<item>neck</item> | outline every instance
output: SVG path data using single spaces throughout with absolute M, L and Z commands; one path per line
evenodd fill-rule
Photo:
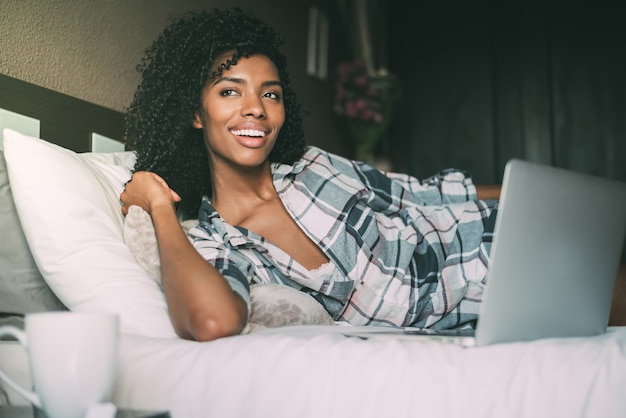
M 224 218 L 230 223 L 234 225 L 238 224 L 237 220 L 243 218 L 251 211 L 260 204 L 272 200 L 278 196 L 275 190 L 269 162 L 267 162 L 258 167 L 233 170 L 212 170 L 212 196 L 211 200 L 212 204 L 220 214 Z

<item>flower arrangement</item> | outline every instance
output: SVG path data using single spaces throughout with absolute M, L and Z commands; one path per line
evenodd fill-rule
M 393 117 L 394 110 L 401 97 L 401 91 L 399 81 L 395 76 L 383 69 L 373 74 L 369 73 L 364 60 L 360 59 L 350 62 L 342 62 L 337 69 L 337 76 L 334 108 L 336 113 L 347 118 L 350 131 L 354 141 L 356 156 L 359 160 L 371 162 L 377 147 L 386 132 Z

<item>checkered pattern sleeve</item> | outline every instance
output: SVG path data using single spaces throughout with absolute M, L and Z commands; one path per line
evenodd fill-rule
M 357 178 L 372 192 L 369 204 L 374 210 L 389 214 L 394 214 L 408 207 L 440 205 L 465 202 L 476 199 L 476 189 L 469 174 L 465 171 L 453 169 L 446 169 L 428 178 L 421 180 L 406 174 L 391 172 L 383 172 L 365 163 L 353 161 L 317 150 L 322 155 L 340 172 L 352 177 Z

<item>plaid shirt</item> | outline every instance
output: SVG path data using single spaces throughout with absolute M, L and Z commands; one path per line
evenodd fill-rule
M 225 223 L 207 198 L 203 201 L 199 214 L 199 225 L 189 231 L 196 249 L 221 272 L 235 290 L 249 303 L 249 284 L 272 283 L 287 285 L 311 294 L 336 318 L 357 325 L 379 325 L 447 328 L 470 324 L 476 319 L 485 281 L 495 215 L 495 202 L 479 201 L 475 199 L 475 188 L 467 173 L 448 169 L 423 181 L 399 173 L 383 173 L 365 164 L 331 154 L 310 146 L 303 158 L 293 165 L 272 164 L 274 186 L 286 209 L 304 232 L 326 255 L 334 267 L 333 273 L 321 277 L 306 269 L 279 248 L 252 231 Z

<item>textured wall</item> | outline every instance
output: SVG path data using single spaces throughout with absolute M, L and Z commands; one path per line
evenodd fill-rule
M 252 10 L 279 30 L 287 40 L 284 51 L 288 57 L 291 76 L 300 98 L 313 113 L 304 123 L 309 142 L 339 152 L 343 150 L 341 141 L 337 141 L 332 114 L 332 81 L 321 82 L 305 75 L 306 44 L 309 1 L 269 0 L 261 2 L 251 0 L 0 0 L 0 73 L 110 108 L 123 111 L 130 103 L 139 79 L 135 69 L 145 49 L 162 30 L 169 18 L 194 9 L 206 9 L 216 6 L 238 6 Z M 334 18 L 335 0 L 320 0 L 314 2 Z M 341 29 L 334 25 L 334 29 L 340 33 Z
M 187 0 L 181 2 L 108 0 L 102 1 L 72 1 L 2 0 L 0 4 L 1 17 L 0 32 L 0 72 L 26 81 L 117 110 L 122 110 L 129 104 L 138 79 L 134 68 L 145 48 L 160 31 L 173 9 L 185 4 L 193 5 L 207 2 Z

